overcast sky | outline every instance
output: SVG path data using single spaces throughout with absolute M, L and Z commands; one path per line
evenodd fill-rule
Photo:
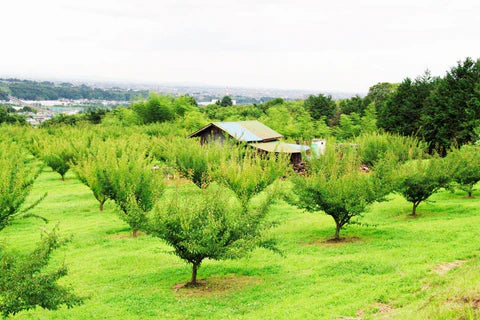
M 47 79 L 110 80 L 137 82 L 170 83 L 196 83 L 229 86 L 322 90 L 353 92 L 366 92 L 371 85 L 381 81 L 398 82 L 407 76 L 415 77 L 428 68 L 436 75 L 441 75 L 459 60 L 468 56 L 480 58 L 480 1 L 373 0 L 361 1 L 253 0 L 234 1 L 230 0 L 30 0 L 2 0 L 0 8 L 0 76 L 12 76 Z

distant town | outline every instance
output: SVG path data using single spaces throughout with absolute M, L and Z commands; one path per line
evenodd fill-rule
M 31 125 L 38 125 L 45 121 L 50 119 L 59 114 L 70 115 L 100 108 L 105 109 L 111 109 L 121 106 L 126 106 L 133 100 L 146 97 L 150 91 L 174 96 L 185 95 L 192 96 L 197 102 L 200 107 L 214 104 L 224 96 L 230 96 L 234 105 L 259 104 L 278 97 L 288 100 L 304 99 L 311 94 L 320 93 L 311 91 L 275 89 L 201 86 L 203 85 L 166 85 L 98 82 L 59 82 L 26 80 L 13 78 L 0 78 L 0 104 L 8 107 L 17 114 L 22 114 Z M 360 93 L 322 92 L 336 99 L 348 98 L 355 95 L 364 96 Z

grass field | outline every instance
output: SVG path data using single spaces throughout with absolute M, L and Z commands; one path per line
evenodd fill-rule
M 146 236 L 131 238 L 128 226 L 116 216 L 113 204 L 107 202 L 104 212 L 99 213 L 97 203 L 90 191 L 69 172 L 66 182 L 62 182 L 59 175 L 46 168 L 34 186 L 31 201 L 48 190 L 48 197 L 35 209 L 36 213 L 49 219 L 47 230 L 58 224 L 61 234 L 74 237 L 68 245 L 56 251 L 53 261 L 54 266 L 65 261 L 70 274 L 61 281 L 75 287 L 76 293 L 86 297 L 85 304 L 71 309 L 63 308 L 53 311 L 38 309 L 20 313 L 14 318 L 23 319 L 298 319 L 360 319 L 383 318 L 406 319 L 480 319 L 480 222 L 480 198 L 468 199 L 461 193 L 442 192 L 431 197 L 435 202 L 420 204 L 417 218 L 407 217 L 412 206 L 400 197 L 392 196 L 390 201 L 375 205 L 361 220 L 364 225 L 352 225 L 342 232 L 347 240 L 342 243 L 326 242 L 334 233 L 334 221 L 326 215 L 305 213 L 284 203 L 275 204 L 270 215 L 281 223 L 272 233 L 277 237 L 283 256 L 259 248 L 248 257 L 237 261 L 206 261 L 199 270 L 199 278 L 207 278 L 207 287 L 200 289 L 178 289 L 177 284 L 189 280 L 191 268 L 170 252 L 170 248 L 157 238 Z M 19 251 L 31 249 L 39 239 L 43 222 L 33 219 L 15 220 L 0 236 Z

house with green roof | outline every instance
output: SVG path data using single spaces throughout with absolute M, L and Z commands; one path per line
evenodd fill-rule
M 233 139 L 246 144 L 264 153 L 285 153 L 290 154 L 290 159 L 293 164 L 298 164 L 302 162 L 302 153 L 309 152 L 309 146 L 297 144 L 286 143 L 280 140 L 284 136 L 260 122 L 256 120 L 251 121 L 221 122 L 213 122 L 189 135 L 188 138 L 199 137 L 202 144 L 214 141 L 221 143 L 228 138 Z

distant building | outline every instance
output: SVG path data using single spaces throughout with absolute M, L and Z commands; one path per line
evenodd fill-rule
M 284 153 L 289 154 L 292 164 L 298 164 L 302 162 L 302 153 L 309 152 L 310 147 L 306 145 L 294 144 L 286 143 L 279 140 L 284 136 L 258 121 L 254 120 L 252 121 L 222 122 L 213 122 L 188 136 L 189 138 L 196 137 L 200 137 L 201 144 L 207 143 L 213 141 L 222 143 L 228 137 L 244 143 L 254 148 L 263 153 Z

